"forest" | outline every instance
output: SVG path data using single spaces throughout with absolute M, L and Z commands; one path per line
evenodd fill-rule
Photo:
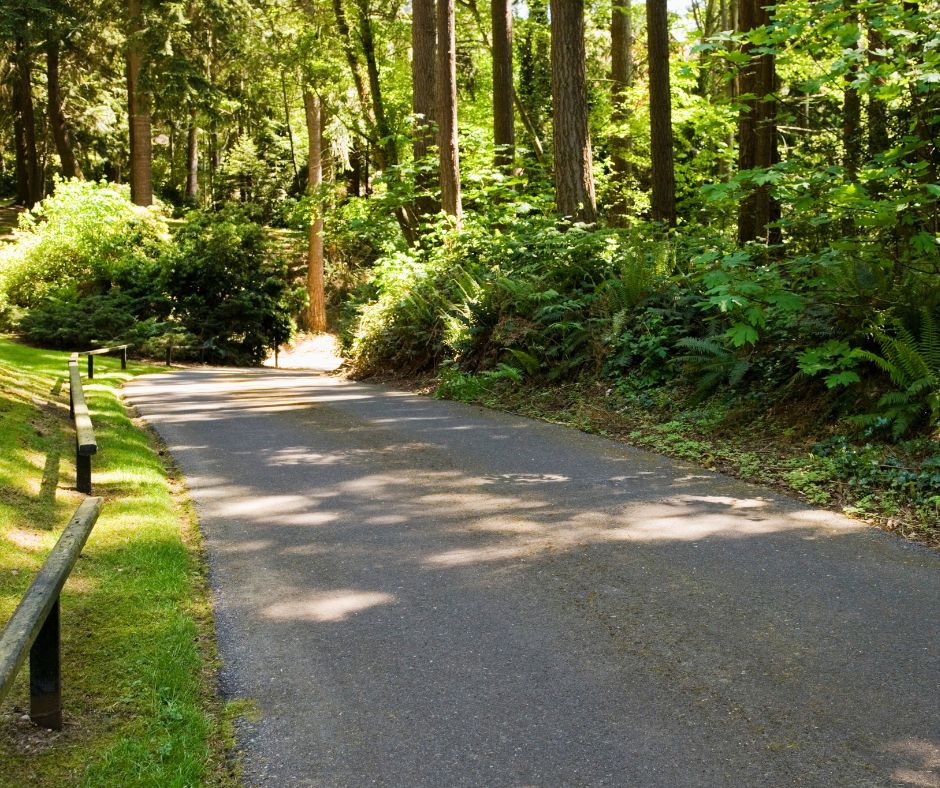
M 353 374 L 422 381 L 443 396 L 545 415 L 790 490 L 935 541 L 940 501 L 940 3 L 872 0 L 697 0 L 673 6 L 662 0 L 527 0 L 295 0 L 6 0 L 0 10 L 0 194 L 20 224 L 0 246 L 0 329 L 42 346 L 74 349 L 121 341 L 154 358 L 170 343 L 217 363 L 256 364 L 299 331 L 337 333 Z

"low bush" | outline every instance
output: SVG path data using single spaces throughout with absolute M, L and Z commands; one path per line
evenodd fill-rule
M 20 235 L 0 251 L 0 319 L 17 328 L 29 341 L 57 348 L 84 348 L 117 343 L 132 343 L 137 352 L 156 355 L 166 343 L 203 345 L 205 359 L 234 364 L 260 363 L 270 348 L 288 339 L 293 331 L 292 316 L 302 309 L 305 293 L 290 288 L 287 267 L 270 248 L 262 229 L 237 205 L 214 212 L 191 211 L 172 237 L 160 207 L 142 209 L 131 204 L 125 188 L 77 181 L 60 181 L 54 194 L 21 219 Z
M 164 261 L 163 280 L 166 293 L 173 306 L 173 316 L 185 330 L 209 346 L 208 359 L 237 364 L 253 364 L 262 361 L 268 349 L 288 340 L 293 332 L 292 316 L 302 308 L 305 292 L 289 288 L 287 263 L 270 254 L 262 227 L 250 220 L 235 205 L 218 212 L 191 212 L 176 235 L 176 246 Z
M 170 246 L 170 238 L 162 207 L 144 208 L 131 204 L 126 187 L 75 180 L 59 180 L 53 193 L 31 211 L 21 214 L 16 241 L 0 247 L 0 289 L 13 306 L 29 308 L 47 299 L 76 300 L 87 295 L 106 293 L 113 286 L 129 286 L 137 290 L 150 288 L 160 260 Z
M 709 397 L 763 399 L 769 404 L 811 390 L 831 391 L 831 420 L 859 414 L 875 414 L 855 421 L 861 430 L 880 423 L 896 439 L 938 429 L 936 304 L 924 297 L 924 275 L 899 270 L 891 287 L 890 263 L 883 263 L 876 283 L 878 308 L 864 307 L 862 297 L 840 297 L 848 267 L 842 250 L 822 248 L 787 259 L 782 249 L 751 245 L 739 249 L 718 235 L 679 235 L 650 224 L 625 229 L 559 225 L 552 215 L 518 199 L 483 212 L 468 212 L 458 233 L 444 217 L 414 248 L 395 248 L 375 260 L 349 345 L 359 373 L 393 369 L 403 374 L 430 371 L 448 361 L 445 388 L 467 388 L 454 371 L 479 373 L 505 366 L 534 381 L 557 382 L 603 377 L 622 390 L 640 390 L 673 382 L 687 383 L 693 402 Z

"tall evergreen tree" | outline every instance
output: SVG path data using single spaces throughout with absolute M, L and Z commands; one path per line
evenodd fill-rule
M 151 204 L 153 200 L 152 167 L 151 96 L 142 86 L 145 49 L 143 34 L 145 27 L 143 15 L 142 0 L 128 0 L 127 11 L 126 76 L 130 145 L 130 179 L 131 197 L 134 203 L 146 206 Z
M 306 282 L 308 297 L 307 323 L 310 331 L 320 333 L 326 330 L 327 325 L 326 320 L 324 286 L 324 232 L 323 205 L 319 193 L 322 185 L 323 113 L 322 102 L 313 90 L 308 89 L 304 93 L 305 116 L 308 134 L 308 193 L 314 197 L 308 239 L 308 261 Z
M 497 167 L 512 171 L 515 155 L 513 63 L 512 50 L 512 17 L 510 0 L 491 0 L 493 81 L 493 105 L 494 143 L 496 147 L 495 163 Z
M 436 61 L 437 47 L 435 0 L 412 0 L 412 109 L 415 119 L 413 146 L 413 155 L 416 162 L 425 160 L 435 142 L 437 131 Z M 432 194 L 436 187 L 438 179 L 422 167 L 416 175 L 416 188 L 421 193 L 416 202 L 416 212 L 420 217 L 436 213 L 440 206 Z
M 458 142 L 457 115 L 455 18 L 455 0 L 437 0 L 437 88 L 439 133 L 441 197 L 443 210 L 455 218 L 459 227 L 462 215 Z
M 753 46 L 747 42 L 742 50 L 752 56 L 740 73 L 739 84 L 743 108 L 739 116 L 738 133 L 738 167 L 741 171 L 771 167 L 777 160 L 776 119 L 776 94 L 777 86 L 775 56 L 767 47 L 758 53 L 752 53 Z M 777 207 L 774 203 L 769 186 L 765 184 L 753 189 L 741 200 L 738 216 L 738 239 L 741 244 L 756 240 L 764 242 L 775 240 L 768 226 L 777 216 Z M 739 32 L 747 34 L 769 25 L 770 17 L 763 0 L 739 0 L 738 7 Z
M 612 5 L 610 33 L 611 41 L 611 95 L 613 132 L 610 139 L 611 159 L 611 202 L 608 214 L 611 224 L 622 225 L 625 221 L 628 209 L 626 192 L 629 187 L 630 170 L 629 155 L 632 142 L 625 127 L 631 115 L 626 92 L 632 87 L 633 73 L 631 0 L 616 0 Z
M 651 198 L 651 212 L 653 220 L 672 225 L 676 223 L 675 185 L 671 99 L 669 68 L 669 32 L 666 0 L 647 0 L 646 6 L 649 65 L 652 191 Z
M 551 62 L 554 144 L 554 174 L 557 210 L 561 217 L 588 223 L 596 221 L 596 204 L 592 165 L 592 154 L 589 128 L 586 78 L 583 0 L 551 0 Z
M 63 109 L 60 79 L 60 40 L 53 32 L 46 43 L 47 77 L 47 102 L 50 126 L 61 166 L 61 173 L 65 178 L 82 177 L 82 172 L 75 155 L 71 132 Z

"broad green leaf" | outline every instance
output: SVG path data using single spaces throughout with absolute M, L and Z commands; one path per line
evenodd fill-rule
M 742 323 L 737 323 L 730 328 L 725 332 L 725 336 L 729 338 L 735 347 L 741 347 L 748 343 L 756 343 L 758 336 L 757 332 L 753 326 Z

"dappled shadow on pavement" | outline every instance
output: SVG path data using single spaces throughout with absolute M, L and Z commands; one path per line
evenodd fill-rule
M 330 785 L 368 784 L 711 785 L 723 784 L 930 785 L 940 781 L 936 752 L 940 746 L 937 556 L 878 532 L 701 469 L 564 429 L 474 408 L 302 373 L 197 370 L 142 379 L 130 386 L 132 400 L 161 432 L 184 471 L 206 533 L 228 693 L 257 696 L 266 715 L 249 741 L 248 773 L 259 781 Z

